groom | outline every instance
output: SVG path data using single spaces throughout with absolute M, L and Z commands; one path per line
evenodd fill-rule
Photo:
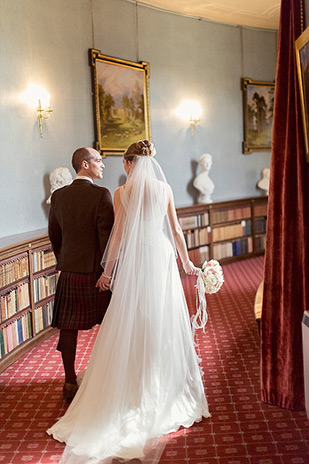
M 104 167 L 101 156 L 94 148 L 82 147 L 75 151 L 72 158 L 72 164 L 77 174 L 75 179 L 71 185 L 56 190 L 51 197 L 51 207 L 49 217 L 49 236 L 57 261 L 57 269 L 61 271 L 56 290 L 53 319 L 51 325 L 60 329 L 57 350 L 61 351 L 65 374 L 65 382 L 63 388 L 63 399 L 69 403 L 73 398 L 77 390 L 75 367 L 74 368 L 78 330 L 86 330 L 101 323 L 108 305 L 111 295 L 109 291 L 101 292 L 95 287 L 97 281 L 102 271 L 100 264 L 113 224 L 114 216 L 112 198 L 108 189 L 94 185 L 93 180 L 102 178 Z

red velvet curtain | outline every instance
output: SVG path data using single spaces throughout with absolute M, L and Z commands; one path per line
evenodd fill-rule
M 264 287 L 261 326 L 261 398 L 264 402 L 285 408 L 297 410 L 304 409 L 304 391 L 301 324 L 304 310 L 309 308 L 306 281 L 309 288 L 307 247 L 308 231 L 308 196 L 304 140 L 295 52 L 295 41 L 301 33 L 301 0 L 282 0 L 279 33 L 273 127 L 273 136 L 270 171 L 270 183 L 264 273 Z

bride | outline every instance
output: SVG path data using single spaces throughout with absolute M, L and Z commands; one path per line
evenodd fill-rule
M 111 287 L 113 293 L 111 301 L 97 336 L 89 362 L 77 394 L 63 417 L 47 431 L 57 440 L 67 444 L 60 464 L 111 463 L 114 458 L 124 462 L 135 458 L 145 462 L 158 462 L 163 449 L 164 435 L 177 430 L 181 426 L 188 427 L 206 417 L 210 416 L 204 390 L 197 356 L 195 352 L 187 306 L 176 262 L 175 244 L 186 274 L 195 274 L 196 269 L 189 259 L 183 235 L 177 219 L 172 192 L 159 165 L 154 158 L 155 150 L 151 142 L 144 140 L 130 145 L 124 153 L 123 162 L 127 177 L 127 183 L 115 191 L 115 225 L 102 261 L 104 272 L 96 284 L 101 291 Z

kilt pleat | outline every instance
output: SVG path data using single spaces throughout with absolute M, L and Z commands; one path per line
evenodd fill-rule
M 102 322 L 111 297 L 111 291 L 99 292 L 95 285 L 101 273 L 82 274 L 62 271 L 60 274 L 57 285 L 55 297 L 53 317 L 51 325 L 60 329 L 73 330 L 87 330 Z

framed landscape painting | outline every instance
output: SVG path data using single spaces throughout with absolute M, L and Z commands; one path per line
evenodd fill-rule
M 243 94 L 243 105 L 244 131 L 243 154 L 249 154 L 255 151 L 269 151 L 271 148 L 273 115 L 275 82 L 269 82 L 253 81 L 248 78 L 242 78 L 241 82 Z
M 303 124 L 305 144 L 307 162 L 309 162 L 309 122 L 308 118 L 309 104 L 309 26 L 295 42 L 297 67 L 299 81 L 301 102 Z
M 95 132 L 95 147 L 104 158 L 108 155 L 122 155 L 128 145 L 142 139 L 150 139 L 149 90 L 149 63 L 145 62 L 137 63 L 104 55 L 98 50 L 90 49 L 89 53 L 92 76 L 92 85 Z

